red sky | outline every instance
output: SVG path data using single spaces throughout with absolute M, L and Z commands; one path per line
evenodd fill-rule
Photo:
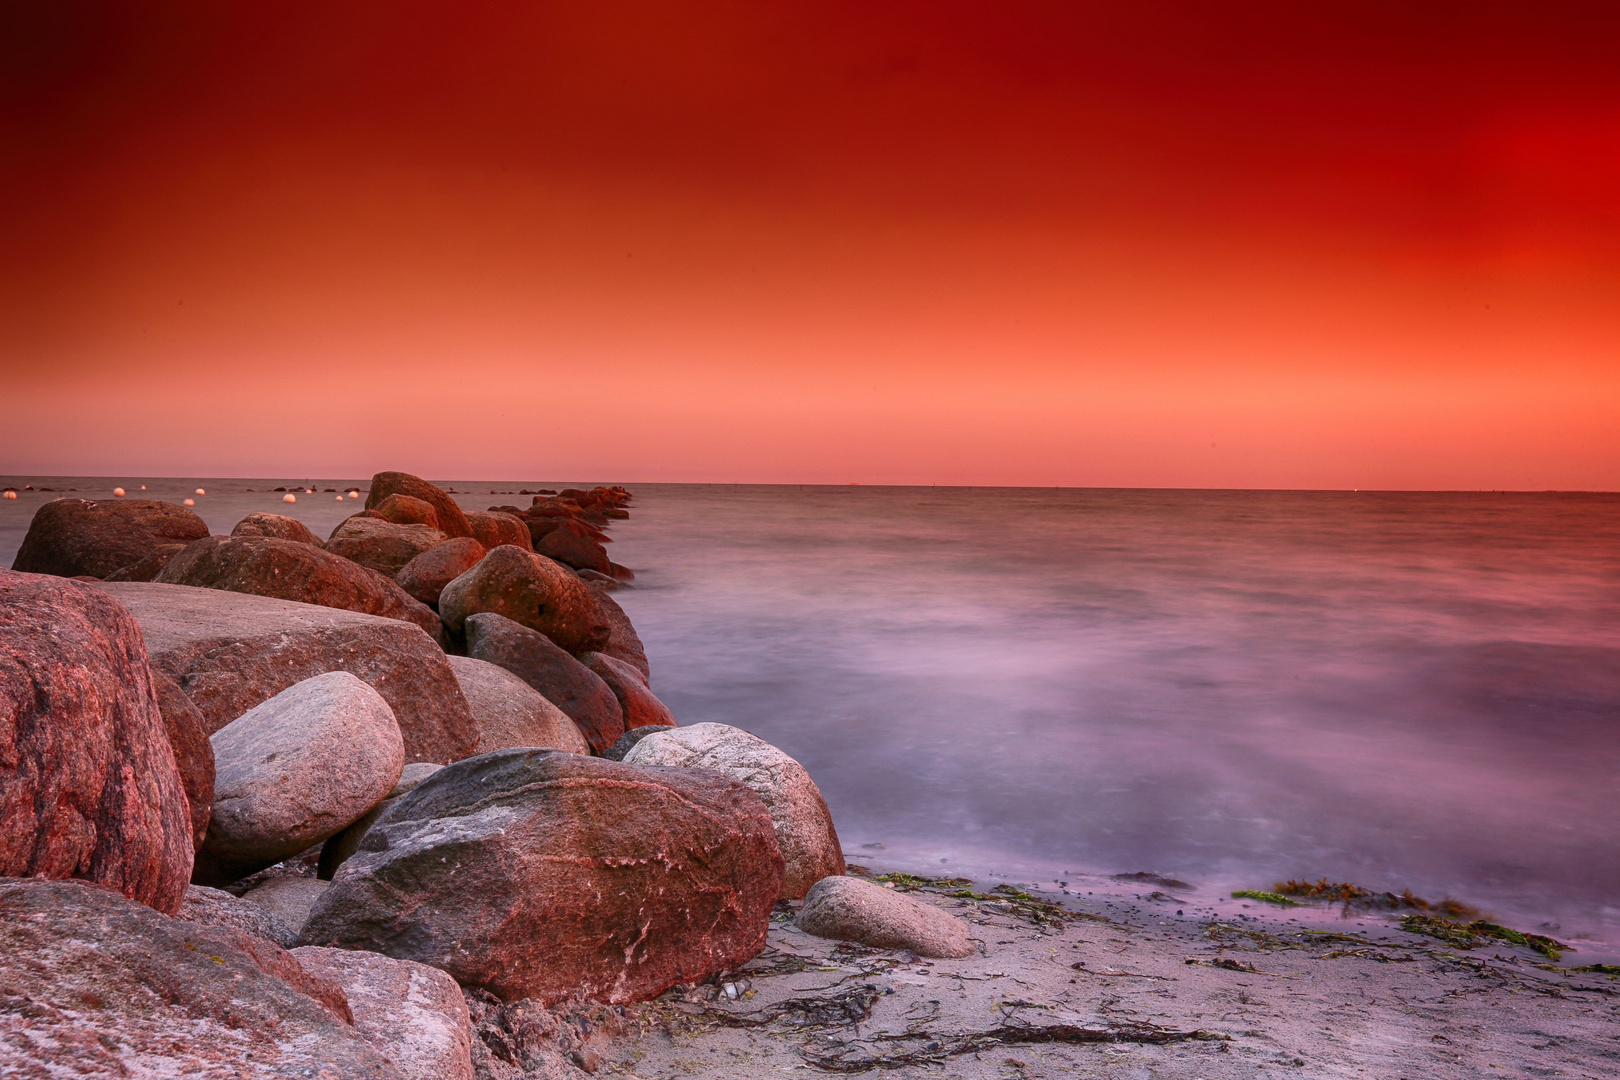
M 220 475 L 363 475 L 384 467 L 458 478 L 1193 486 L 1620 489 L 1620 5 L 1609 3 L 787 3 L 95 4 L 28 0 L 0 17 L 0 472 Z

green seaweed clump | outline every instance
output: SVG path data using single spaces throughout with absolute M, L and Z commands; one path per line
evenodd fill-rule
M 1573 951 L 1570 946 L 1546 936 L 1523 933 L 1482 919 L 1468 922 L 1424 915 L 1408 915 L 1402 918 L 1401 929 L 1406 932 L 1435 938 L 1460 949 L 1474 949 L 1496 940 L 1535 950 L 1553 960 L 1559 959 L 1565 950 Z
M 949 878 L 933 878 L 896 871 L 874 876 L 871 880 L 892 884 L 901 891 L 913 891 L 924 888 L 935 889 L 956 889 L 972 884 L 970 879 L 957 877 Z
M 1300 906 L 1298 902 L 1288 897 L 1275 892 L 1268 892 L 1256 890 L 1236 890 L 1231 895 L 1235 898 L 1253 899 L 1282 906 Z
M 987 894 L 974 892 L 965 888 L 946 894 L 955 897 L 990 903 L 998 907 L 1010 909 L 1009 913 L 1039 926 L 1057 926 L 1076 919 L 1086 918 L 1102 921 L 1110 921 L 1102 917 L 1079 914 L 1070 911 L 1057 904 L 1024 892 L 1010 885 L 997 885 Z

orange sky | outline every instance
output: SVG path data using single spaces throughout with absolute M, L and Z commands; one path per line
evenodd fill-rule
M 60 1 L 8 6 L 0 32 L 0 472 L 356 476 L 391 467 L 446 478 L 1305 487 L 1620 488 L 1620 6 L 1609 3 L 657 3 L 332 3 L 111 5 Z

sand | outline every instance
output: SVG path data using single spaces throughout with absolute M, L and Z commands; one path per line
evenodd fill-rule
M 628 1028 L 591 1040 L 602 1059 L 596 1073 L 650 1078 L 814 1076 L 878 1069 L 886 1077 L 1246 1078 L 1269 1075 L 1467 1080 L 1493 1075 L 1610 1078 L 1620 1074 L 1620 981 L 1605 974 L 1568 972 L 1584 959 L 1566 955 L 1557 971 L 1539 967 L 1548 957 L 1506 944 L 1467 951 L 1400 931 L 1392 918 L 1341 918 L 1331 911 L 1276 910 L 1160 893 L 1101 880 L 1074 883 L 1081 895 L 1041 894 L 1073 914 L 1058 921 L 1043 917 L 1042 907 L 950 897 L 940 888 L 913 893 L 970 921 L 981 953 L 963 960 L 934 960 L 818 939 L 794 928 L 790 903 L 779 907 L 764 955 L 720 983 L 675 991 L 630 1012 Z

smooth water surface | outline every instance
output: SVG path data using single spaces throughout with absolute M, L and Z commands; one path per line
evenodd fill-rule
M 1268 887 L 1280 877 L 1320 877 L 1471 901 L 1521 925 L 1620 936 L 1620 496 L 633 485 L 632 520 L 616 524 L 612 557 L 638 571 L 635 587 L 617 593 L 648 645 L 655 689 L 685 724 L 709 719 L 748 728 L 805 762 L 827 795 L 846 848 L 886 865 L 1037 877 L 1150 869 L 1215 888 Z M 204 485 L 197 509 L 219 533 L 253 509 L 293 512 L 323 535 L 356 506 L 323 491 L 287 508 L 257 480 L 149 481 L 149 495 L 174 499 Z M 0 504 L 0 556 L 8 566 L 32 511 L 48 494 Z M 518 485 L 451 481 L 469 508 L 528 500 L 486 493 Z M 81 496 L 102 497 L 112 481 L 77 481 Z

